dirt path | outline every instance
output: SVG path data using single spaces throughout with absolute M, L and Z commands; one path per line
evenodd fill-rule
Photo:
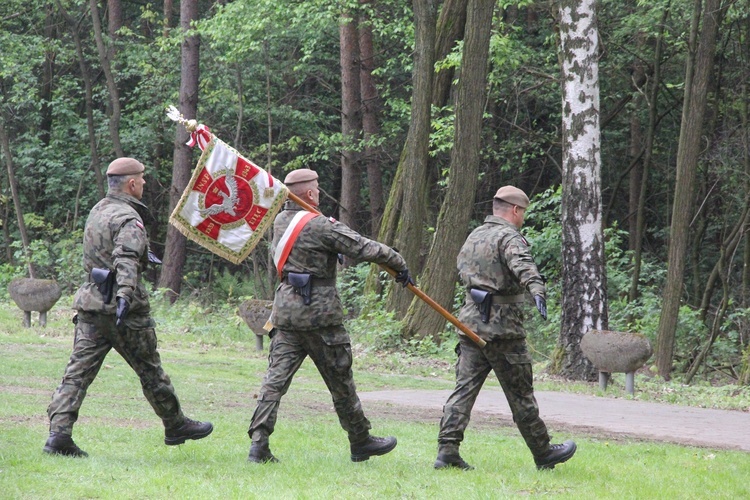
M 634 438 L 719 449 L 729 449 L 750 452 L 750 412 L 707 409 L 621 399 L 617 399 L 567 393 L 536 391 L 536 395 L 542 417 L 549 427 L 588 434 L 627 438 Z M 439 412 L 451 392 L 447 390 L 398 390 L 365 392 L 359 394 L 362 401 L 389 403 L 415 409 L 430 409 L 430 413 Z M 482 415 L 495 416 L 512 423 L 511 414 L 503 393 L 499 390 L 483 389 L 477 400 L 472 414 L 474 418 Z

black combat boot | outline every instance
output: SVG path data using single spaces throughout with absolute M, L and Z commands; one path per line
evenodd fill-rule
M 467 471 L 475 468 L 463 460 L 458 453 L 443 453 L 439 452 L 436 460 L 434 464 L 434 469 L 457 468 Z
M 561 444 L 550 445 L 549 450 L 544 454 L 534 459 L 538 470 L 547 469 L 553 469 L 556 465 L 564 462 L 570 459 L 575 454 L 577 446 L 571 439 Z
M 351 455 L 351 460 L 354 462 L 360 462 L 368 460 L 372 456 L 379 456 L 390 452 L 396 447 L 397 441 L 395 437 L 379 438 L 381 437 L 368 436 L 365 440 L 357 443 L 351 443 L 350 447 Z
M 186 418 L 183 424 L 177 427 L 165 429 L 165 445 L 178 445 L 183 443 L 189 439 L 195 440 L 204 438 L 212 433 L 213 427 L 210 422 L 201 422 L 192 420 Z
M 86 457 L 89 455 L 77 446 L 70 435 L 54 432 L 50 432 L 49 438 L 47 440 L 43 449 L 44 453 L 76 457 Z
M 279 461 L 272 453 L 267 440 L 262 440 L 258 441 L 253 441 L 249 452 L 248 461 L 261 464 L 268 463 L 278 463 Z

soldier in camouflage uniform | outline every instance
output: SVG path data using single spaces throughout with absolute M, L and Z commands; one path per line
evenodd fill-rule
M 341 425 L 348 434 L 352 461 L 358 462 L 390 452 L 397 445 L 394 437 L 381 438 L 369 435 L 371 426 L 362 409 L 353 380 L 350 338 L 343 325 L 343 309 L 336 287 L 338 253 L 356 260 L 383 264 L 399 272 L 396 279 L 400 284 L 414 283 L 410 277 L 404 259 L 390 247 L 364 237 L 340 222 L 320 216 L 313 217 L 299 232 L 294 244 L 286 247 L 281 238 L 302 208 L 290 200 L 274 221 L 273 246 L 276 251 L 290 247 L 288 258 L 282 266 L 281 282 L 276 290 L 271 318 L 274 327 L 269 354 L 269 366 L 263 382 L 248 433 L 252 440 L 248 460 L 255 463 L 277 462 L 269 447 L 269 437 L 274 430 L 280 399 L 287 391 L 294 375 L 306 357 L 310 356 L 328 387 Z M 289 173 L 284 182 L 290 191 L 312 206 L 317 206 L 319 201 L 318 174 L 308 168 Z M 307 291 L 293 285 L 297 274 L 309 277 L 311 287 Z
M 527 349 L 521 304 L 526 290 L 530 292 L 542 317 L 546 319 L 547 315 L 544 282 L 531 256 L 529 245 L 519 231 L 529 200 L 524 192 L 512 186 L 505 186 L 498 190 L 493 201 L 493 214 L 469 235 L 457 258 L 457 265 L 461 281 L 466 288 L 466 297 L 458 318 L 487 342 L 482 349 L 462 334 L 457 348 L 456 387 L 444 406 L 438 439 L 439 447 L 435 468 L 455 467 L 468 470 L 473 468 L 461 458 L 458 451 L 475 401 L 488 374 L 492 369 L 499 380 L 508 402 L 515 422 L 532 454 L 539 469 L 551 469 L 573 456 L 577 447 L 573 441 L 551 446 L 546 424 L 541 420 L 533 391 L 532 359 Z
M 73 307 L 77 309 L 74 346 L 61 383 L 55 392 L 48 408 L 50 435 L 43 449 L 47 453 L 81 457 L 88 455 L 72 441 L 72 430 L 88 388 L 96 376 L 107 354 L 113 348 L 123 357 L 140 378 L 143 393 L 165 426 L 165 444 L 170 445 L 182 444 L 186 439 L 199 439 L 209 435 L 214 430 L 210 422 L 196 422 L 185 417 L 169 377 L 162 369 L 147 291 L 142 282 L 142 276 L 151 256 L 156 263 L 160 262 L 149 252 L 147 236 L 139 210 L 147 209 L 140 201 L 145 183 L 143 178 L 144 166 L 133 158 L 119 158 L 111 163 L 107 170 L 109 188 L 107 196 L 96 204 L 89 214 L 85 228 L 83 265 L 89 279 L 77 290 Z

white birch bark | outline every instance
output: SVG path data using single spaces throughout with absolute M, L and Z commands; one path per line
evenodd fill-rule
M 598 65 L 598 32 L 595 0 L 560 0 L 560 36 L 561 42 L 563 129 L 562 136 L 563 148 L 562 253 L 563 278 L 562 301 L 562 323 L 559 341 L 556 371 L 571 378 L 592 379 L 597 372 L 580 351 L 580 338 L 591 329 L 607 329 L 606 274 L 602 220 L 600 134 L 600 111 Z

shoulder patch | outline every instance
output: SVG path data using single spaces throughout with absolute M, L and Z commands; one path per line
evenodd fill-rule
M 135 225 L 141 229 L 145 231 L 145 227 L 144 226 L 139 220 L 135 220 Z

